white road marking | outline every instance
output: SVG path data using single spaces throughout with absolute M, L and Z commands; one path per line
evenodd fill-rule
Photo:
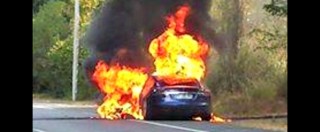
M 38 132 L 47 132 L 39 129 L 38 129 L 33 128 L 33 131 Z
M 155 125 L 165 127 L 177 129 L 182 130 L 194 132 L 208 132 L 206 131 L 200 130 L 189 128 L 178 126 L 171 125 L 158 123 L 149 121 L 137 120 L 129 120 L 131 121 L 143 123 Z
M 43 103 L 34 103 L 33 106 L 33 108 L 42 108 L 47 109 L 62 108 L 94 108 L 98 106 L 90 105 L 75 105 L 65 104 L 51 103 L 47 104 Z
M 55 109 L 48 106 L 38 105 L 33 105 L 33 108 L 48 109 L 51 109 L 49 110 Z

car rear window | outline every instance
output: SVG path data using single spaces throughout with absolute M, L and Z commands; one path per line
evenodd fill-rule
M 197 80 L 193 79 L 175 79 L 161 78 L 163 79 L 158 79 L 157 81 L 157 85 L 160 86 L 173 86 L 177 85 L 192 86 L 199 86 L 199 82 Z

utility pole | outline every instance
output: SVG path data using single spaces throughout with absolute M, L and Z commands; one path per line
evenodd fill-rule
M 78 34 L 79 26 L 80 17 L 79 8 L 79 0 L 75 0 L 75 6 L 74 29 L 74 34 L 73 51 L 73 64 L 72 81 L 72 100 L 74 101 L 76 100 L 77 88 L 77 84 L 78 78 L 77 80 L 78 70 L 78 63 L 79 45 L 79 32 Z

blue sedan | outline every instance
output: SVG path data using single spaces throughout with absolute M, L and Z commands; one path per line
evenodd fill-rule
M 211 92 L 206 87 L 202 86 L 200 82 L 195 79 L 190 79 L 186 81 L 171 82 L 161 77 L 153 76 L 148 79 L 141 93 L 140 100 L 143 115 L 145 120 L 168 119 L 179 119 L 177 120 L 186 119 L 192 119 L 192 117 L 200 117 L 204 120 L 210 120 L 211 116 Z

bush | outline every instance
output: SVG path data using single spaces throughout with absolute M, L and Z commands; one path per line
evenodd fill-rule
M 283 70 L 275 66 L 273 58 L 269 54 L 262 50 L 252 50 L 244 45 L 239 49 L 239 53 L 234 57 L 228 56 L 229 54 L 221 55 L 218 60 L 210 61 L 209 68 L 213 70 L 208 75 L 206 83 L 213 93 L 214 97 L 213 106 L 215 111 L 226 114 L 248 114 L 269 113 L 283 111 L 287 108 L 283 104 L 286 99 L 286 92 L 287 88 L 286 81 L 286 72 L 282 72 Z
M 62 14 L 63 10 L 66 6 L 65 2 L 57 1 L 52 1 L 54 2 L 49 2 L 41 7 L 39 12 L 34 16 L 33 21 L 33 77 L 34 81 L 33 86 L 33 92 L 48 92 L 52 91 L 51 87 L 54 86 L 53 81 L 54 81 L 53 77 L 55 73 L 52 71 L 50 71 L 53 66 L 55 62 L 51 60 L 47 53 L 50 52 L 51 47 L 58 44 L 59 45 L 62 40 L 66 39 L 69 33 L 70 33 L 69 24 L 67 20 Z
M 72 91 L 72 71 L 73 49 L 73 44 L 72 25 L 69 16 L 65 16 L 69 5 L 64 2 L 60 1 L 53 1 L 45 4 L 41 7 L 38 13 L 34 15 L 33 24 L 33 93 L 43 93 L 51 96 L 55 98 L 60 98 L 71 99 Z M 83 73 L 82 66 L 79 66 L 78 86 L 78 90 L 77 99 L 88 99 L 92 98 L 96 89 L 90 88 L 85 80 Z M 80 48 L 79 57 L 79 64 L 83 63 L 83 60 L 88 54 L 86 49 Z

